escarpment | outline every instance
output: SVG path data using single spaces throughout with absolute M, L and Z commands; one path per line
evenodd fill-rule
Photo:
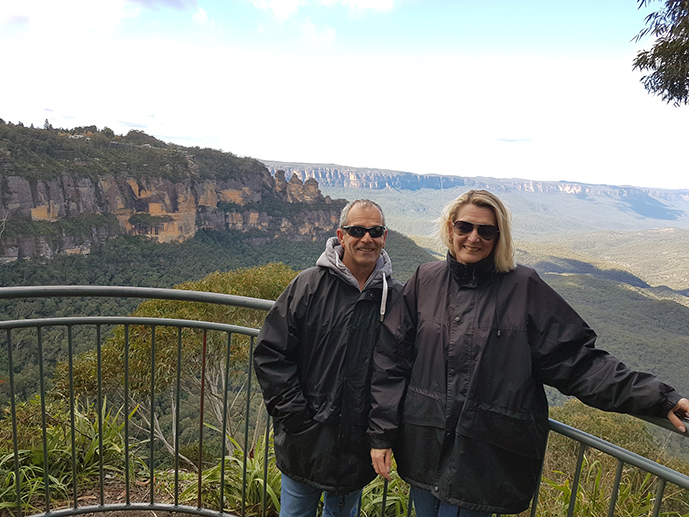
M 344 201 L 322 196 L 316 180 L 308 179 L 303 183 L 296 174 L 286 179 L 284 171 L 277 171 L 274 178 L 259 161 L 207 149 L 177 147 L 158 142 L 132 142 L 130 137 L 107 138 L 99 131 L 77 137 L 73 134 L 0 125 L 0 260 L 7 262 L 19 258 L 88 252 L 94 244 L 121 234 L 143 235 L 160 242 L 182 241 L 192 238 L 200 229 L 233 230 L 249 233 L 256 243 L 267 242 L 278 236 L 300 241 L 324 239 L 334 233 Z M 136 131 L 136 138 L 148 136 Z

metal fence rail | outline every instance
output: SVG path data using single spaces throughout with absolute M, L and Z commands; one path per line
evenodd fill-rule
M 252 352 L 257 329 L 223 323 L 182 319 L 118 315 L 110 316 L 54 317 L 0 321 L 0 368 L 10 405 L 0 421 L 0 431 L 11 428 L 11 440 L 6 443 L 0 459 L 0 511 L 20 515 L 71 515 L 108 511 L 159 510 L 217 517 L 223 514 L 265 514 L 271 498 L 269 477 L 274 474 L 269 422 L 253 375 Z M 80 286 L 0 288 L 0 300 L 59 297 L 121 297 L 209 303 L 267 311 L 273 302 L 237 296 L 170 289 Z M 625 465 L 637 467 L 657 477 L 658 484 L 652 516 L 659 516 L 667 482 L 689 490 L 689 477 L 581 431 L 552 420 L 549 428 L 579 443 L 579 453 L 567 516 L 573 516 L 586 448 L 594 448 L 617 459 L 617 471 L 607 514 L 613 516 Z M 26 345 L 35 349 L 39 392 L 34 400 L 17 392 L 15 352 Z M 38 434 L 31 443 L 30 428 L 21 419 L 25 412 L 37 420 Z M 69 466 L 58 465 L 57 449 L 67 452 Z M 385 515 L 387 482 L 377 515 Z M 122 491 L 119 497 L 107 496 L 112 482 Z M 51 378 L 44 367 L 49 363 L 62 373 Z M 531 516 L 539 515 L 537 490 L 530 512 Z M 90 464 L 80 452 L 82 441 L 90 453 Z M 113 446 L 112 428 L 119 432 L 122 441 Z M 63 346 L 67 356 L 57 361 L 56 349 Z M 86 493 L 95 493 L 95 504 L 82 497 Z M 654 423 L 673 429 L 669 423 L 657 418 Z M 189 459 L 189 442 L 198 456 Z M 91 345 L 78 342 L 92 336 Z M 86 481 L 80 476 L 86 471 L 92 474 Z M 83 429 L 85 414 L 91 426 Z M 75 354 L 75 348 L 91 350 Z M 79 329 L 91 329 L 76 336 Z

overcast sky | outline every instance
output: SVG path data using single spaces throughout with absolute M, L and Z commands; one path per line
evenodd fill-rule
M 107 126 L 120 135 L 137 128 L 162 140 L 188 146 L 209 147 L 261 159 L 323 163 L 427 173 L 689 189 L 688 131 L 689 107 L 676 108 L 645 92 L 631 61 L 650 41 L 632 42 L 650 9 L 638 10 L 636 0 L 158 0 L 0 0 L 0 42 L 3 76 L 0 82 L 0 119 L 42 127 L 45 118 L 55 127 Z

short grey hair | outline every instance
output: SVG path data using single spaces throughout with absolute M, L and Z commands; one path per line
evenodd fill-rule
M 359 199 L 354 201 L 348 202 L 342 210 L 339 224 L 339 228 L 342 228 L 347 225 L 348 215 L 350 211 L 354 206 L 361 205 L 365 208 L 376 208 L 380 212 L 381 216 L 382 225 L 385 226 L 385 216 L 382 209 L 380 205 L 373 201 L 368 199 Z

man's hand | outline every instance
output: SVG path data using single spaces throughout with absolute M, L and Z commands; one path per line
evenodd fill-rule
M 689 416 L 689 400 L 683 397 L 672 410 L 668 413 L 667 417 L 678 430 L 683 433 L 686 432 L 686 427 L 682 420 L 683 419 L 687 419 Z
M 378 474 L 388 480 L 391 480 L 390 473 L 391 464 L 392 448 L 386 449 L 371 449 L 371 454 L 372 464 L 377 474 Z

